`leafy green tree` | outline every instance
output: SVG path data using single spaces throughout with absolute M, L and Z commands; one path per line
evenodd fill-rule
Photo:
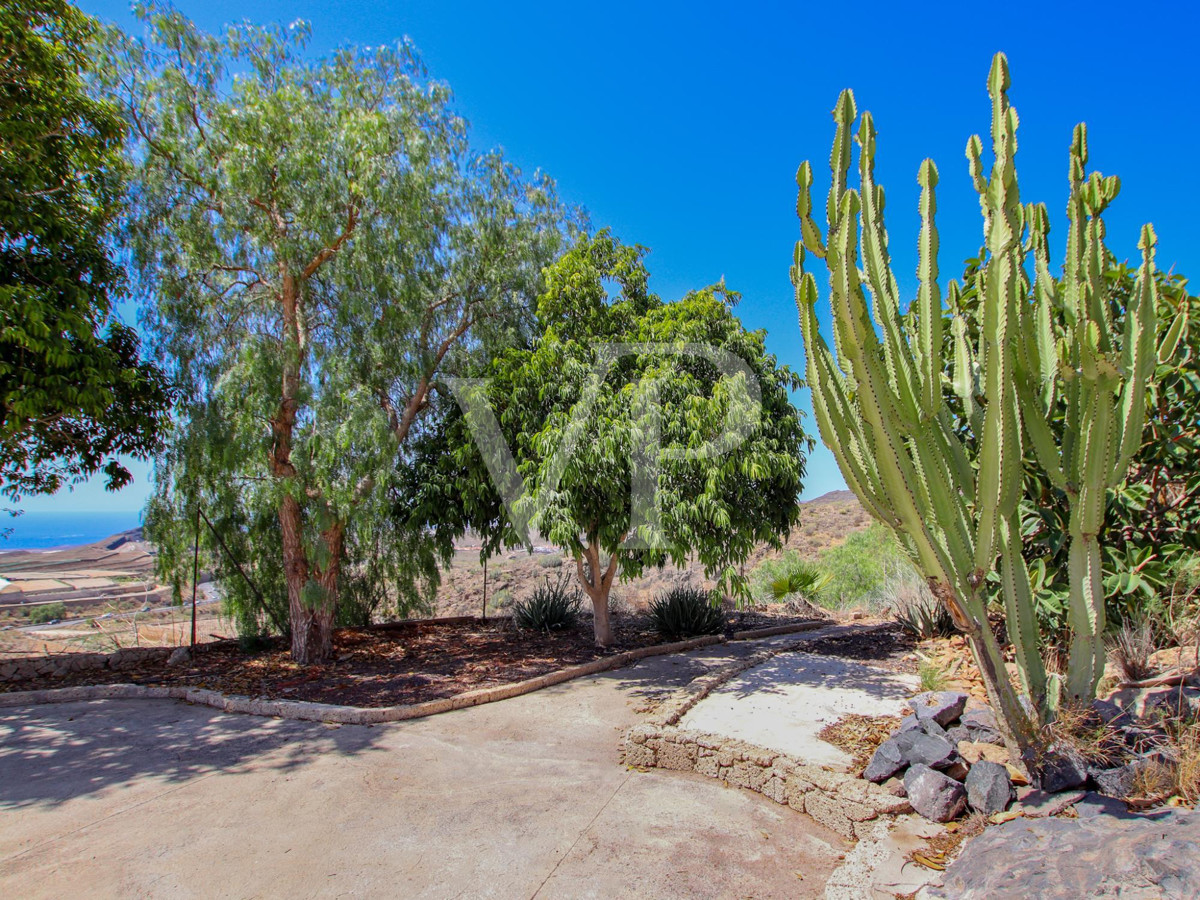
M 447 546 L 406 528 L 392 515 L 416 441 L 436 410 L 435 377 L 526 333 L 544 265 L 556 255 L 566 218 L 548 178 L 526 179 L 497 153 L 473 153 L 446 86 L 430 79 L 411 45 L 344 50 L 316 59 L 304 54 L 308 28 L 240 25 L 210 36 L 168 6 L 140 8 L 148 35 L 139 41 L 112 34 L 113 90 L 122 102 L 133 133 L 133 200 L 129 244 L 148 295 L 159 348 L 183 389 L 170 451 L 161 460 L 148 522 L 177 585 L 186 577 L 195 506 L 202 502 L 229 550 L 219 555 L 220 574 L 247 627 L 289 625 L 294 659 L 319 664 L 331 654 L 333 625 L 340 619 L 362 621 L 384 601 L 403 611 L 431 595 Z
M 597 644 L 613 642 L 607 602 L 615 579 L 637 577 L 646 567 L 685 563 L 692 555 L 726 588 L 744 594 L 747 585 L 739 567 L 757 544 L 777 546 L 797 519 L 805 452 L 812 446 L 787 395 L 801 380 L 764 350 L 764 333 L 746 331 L 730 309 L 739 297 L 718 284 L 668 304 L 649 291 L 643 248 L 624 246 L 606 231 L 576 244 L 549 269 L 537 309 L 541 332 L 531 349 L 515 349 L 497 358 L 480 385 L 459 388 L 467 412 L 447 420 L 446 452 L 435 455 L 440 469 L 424 478 L 423 500 L 433 519 L 476 528 L 484 535 L 485 551 L 525 543 L 534 529 L 573 556 L 580 584 L 592 603 Z M 498 465 L 511 452 L 512 469 Z M 491 421 L 498 431 L 490 437 L 485 426 Z
M 140 360 L 137 332 L 113 319 L 112 301 L 123 289 L 123 272 L 108 250 L 110 228 L 120 209 L 123 124 L 116 106 L 93 97 L 86 80 L 92 66 L 96 23 L 64 0 L 18 0 L 0 9 L 0 481 L 5 498 L 15 502 L 28 493 L 47 493 L 103 470 L 110 491 L 126 485 L 132 477 L 117 455 L 146 458 L 157 449 L 170 396 L 162 371 Z

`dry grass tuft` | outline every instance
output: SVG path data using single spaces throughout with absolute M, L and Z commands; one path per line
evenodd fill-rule
M 1126 620 L 1121 626 L 1108 640 L 1109 652 L 1110 657 L 1126 681 L 1140 681 L 1148 678 L 1158 673 L 1151 662 L 1151 657 L 1157 649 L 1153 625 L 1147 618 L 1138 620 Z
M 1063 704 L 1057 711 L 1056 720 L 1047 727 L 1051 741 L 1058 741 L 1073 747 L 1091 763 L 1101 767 L 1109 767 L 1120 765 L 1130 755 L 1119 728 L 1104 723 L 1088 705 Z

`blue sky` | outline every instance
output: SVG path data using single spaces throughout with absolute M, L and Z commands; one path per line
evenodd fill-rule
M 648 245 L 654 288 L 668 300 L 723 277 L 745 296 L 738 311 L 747 327 L 768 329 L 768 347 L 797 369 L 804 363 L 787 269 L 795 236 L 794 174 L 799 161 L 812 158 L 823 197 L 831 132 L 830 112 L 842 87 L 854 87 L 859 108 L 873 110 L 879 132 L 877 179 L 887 190 L 891 252 L 903 292 L 915 292 L 918 164 L 929 155 L 940 167 L 939 210 L 942 276 L 951 278 L 981 242 L 978 203 L 967 176 L 964 148 L 969 135 L 989 128 L 986 76 L 993 52 L 1007 52 L 1015 84 L 1010 94 L 1021 118 L 1018 161 L 1023 198 L 1047 201 L 1061 238 L 1069 142 L 1075 122 L 1088 122 L 1092 167 L 1122 178 L 1122 193 L 1107 217 L 1109 243 L 1119 256 L 1135 256 L 1139 225 L 1152 220 L 1159 235 L 1159 264 L 1200 277 L 1197 215 L 1200 174 L 1192 155 L 1200 142 L 1200 73 L 1192 54 L 1200 13 L 1185 3 L 969 4 L 774 4 L 365 2 L 243 2 L 180 0 L 177 6 L 209 30 L 233 20 L 312 21 L 314 53 L 349 44 L 374 45 L 410 35 L 434 74 L 451 85 L 479 147 L 503 146 L 509 157 L 528 171 L 541 167 L 555 178 L 565 199 L 588 208 L 595 226 L 611 226 L 624 240 Z M 140 466 L 136 485 L 112 497 L 91 484 L 60 497 L 32 500 L 27 509 L 133 509 L 144 502 L 149 474 Z M 843 486 L 832 457 L 822 448 L 808 462 L 807 497 Z M 85 0 L 83 10 L 129 28 L 128 4 L 119 0 Z

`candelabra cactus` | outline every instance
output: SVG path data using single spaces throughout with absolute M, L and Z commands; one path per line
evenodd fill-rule
M 983 213 L 986 257 L 977 277 L 979 321 L 970 323 L 959 312 L 960 287 L 951 281 L 945 295 L 951 314 L 948 338 L 938 278 L 936 212 L 937 169 L 930 159 L 920 165 L 919 291 L 906 323 L 888 254 L 883 191 L 873 180 L 876 134 L 870 113 L 863 113 L 854 140 L 858 145 L 858 189 L 849 186 L 855 106 L 852 92 L 844 90 L 834 111 L 835 129 L 824 234 L 812 217 L 812 169 L 806 161 L 797 173 L 801 241 L 797 242 L 792 270 L 817 423 L 849 486 L 872 515 L 892 527 L 971 646 L 1010 748 L 1018 753 L 1035 746 L 1040 722 L 1054 702 L 1039 651 L 1033 595 L 1021 551 L 1019 512 L 1026 441 L 1072 500 L 1072 561 L 1079 587 L 1071 599 L 1074 634 L 1067 689 L 1076 696 L 1091 696 L 1099 671 L 1103 611 L 1097 539 L 1106 489 L 1122 478 L 1141 431 L 1154 330 L 1153 232 L 1144 228 L 1137 300 L 1127 312 L 1124 336 L 1114 336 L 1102 275 L 1104 231 L 1098 215 L 1117 192 L 1117 180 L 1083 176 L 1086 153 L 1082 128 L 1073 143 L 1067 262 L 1061 286 L 1049 275 L 1046 210 L 1021 204 L 1015 167 L 1017 116 L 1007 99 L 1007 59 L 998 53 L 989 74 L 994 164 L 985 178 L 979 137 L 968 142 L 967 155 Z M 1008 626 L 1029 704 L 1022 704 L 987 619 L 987 575 L 998 567 Z M 829 272 L 833 351 L 818 331 L 816 279 L 804 267 L 807 253 L 824 260 Z M 1045 417 L 1053 404 L 1065 404 L 1068 435 L 1060 444 L 1048 430 Z M 955 396 L 971 426 L 966 436 L 957 429 L 947 402 Z M 1056 333 L 1059 317 L 1070 323 L 1070 333 Z M 1030 251 L 1036 264 L 1032 279 L 1025 269 Z

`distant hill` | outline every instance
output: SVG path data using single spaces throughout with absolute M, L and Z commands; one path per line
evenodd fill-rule
M 857 499 L 851 490 L 842 489 L 828 492 L 814 499 L 807 501 L 803 501 L 807 504 L 815 504 L 851 501 L 855 503 Z

